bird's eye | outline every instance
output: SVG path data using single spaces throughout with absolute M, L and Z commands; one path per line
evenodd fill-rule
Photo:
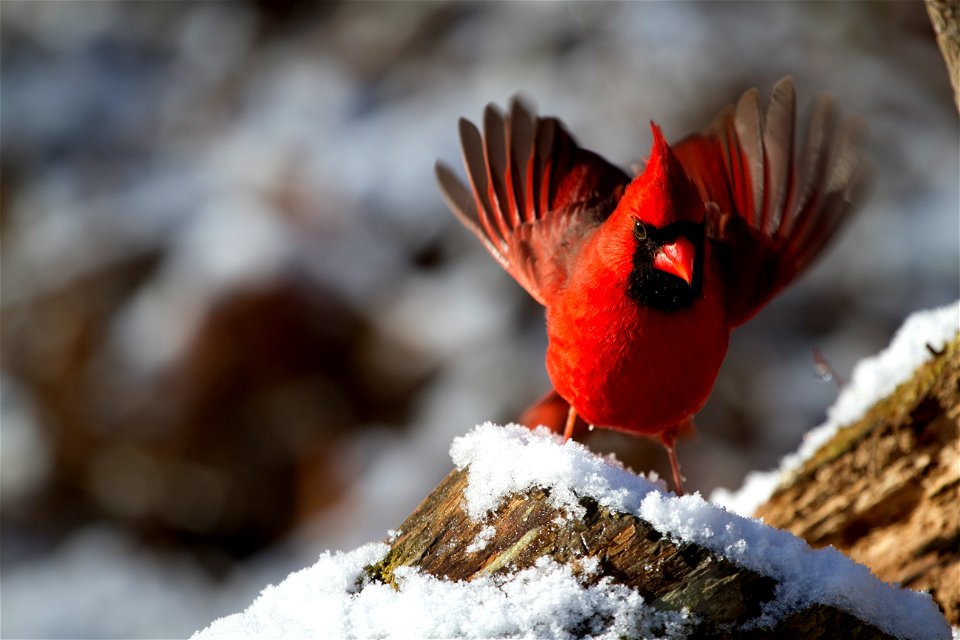
M 635 238 L 639 241 L 646 240 L 648 236 L 648 232 L 646 227 L 640 220 L 635 221 L 634 232 Z

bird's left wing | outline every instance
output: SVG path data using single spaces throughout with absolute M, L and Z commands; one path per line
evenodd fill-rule
M 711 203 L 710 232 L 722 262 L 728 319 L 733 327 L 747 321 L 776 293 L 806 269 L 844 223 L 868 181 L 869 167 L 858 142 L 864 128 L 856 117 L 841 121 L 834 100 L 821 95 L 811 109 L 802 143 L 797 134 L 794 82 L 787 76 L 775 85 L 768 109 L 762 114 L 756 89 L 745 92 L 736 105 L 727 107 L 705 131 L 686 137 L 672 148 L 707 203 Z
M 461 118 L 459 125 L 463 156 L 470 184 L 468 189 L 443 162 L 436 165 L 437 178 L 447 204 L 460 221 L 477 236 L 492 256 L 542 305 L 566 281 L 571 261 L 584 237 L 611 213 L 630 179 L 628 175 L 596 154 L 580 147 L 558 119 L 538 117 L 515 97 L 506 117 L 494 105 L 488 105 L 484 113 L 482 136 L 473 123 Z

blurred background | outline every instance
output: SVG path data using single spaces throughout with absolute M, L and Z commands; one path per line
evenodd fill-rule
M 738 487 L 747 470 L 771 468 L 823 419 L 837 389 L 816 377 L 810 350 L 817 347 L 843 376 L 858 359 L 883 347 L 909 311 L 950 303 L 958 292 L 958 124 L 947 74 L 922 3 L 527 3 L 5 2 L 0 6 L 0 228 L 2 232 L 2 346 L 0 350 L 1 632 L 4 637 L 184 637 L 218 617 L 244 608 L 263 586 L 309 564 L 325 549 L 345 550 L 387 536 L 450 469 L 449 441 L 485 420 L 508 422 L 545 391 L 543 313 L 444 208 L 432 178 L 435 158 L 458 162 L 457 117 L 479 119 L 484 105 L 523 90 L 544 113 L 560 116 L 583 145 L 626 167 L 646 158 L 654 118 L 672 141 L 702 126 L 750 85 L 768 91 L 782 74 L 794 74 L 802 102 L 825 90 L 868 121 L 876 179 L 859 215 L 814 270 L 736 335 L 697 435 L 679 445 L 689 488 L 708 494 L 716 486 Z M 587 441 L 641 471 L 669 469 L 659 445 L 595 431 Z

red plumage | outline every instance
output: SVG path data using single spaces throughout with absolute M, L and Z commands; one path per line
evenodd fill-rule
M 536 117 L 517 99 L 505 117 L 491 105 L 484 112 L 484 134 L 461 118 L 460 133 L 470 187 L 465 187 L 444 164 L 437 163 L 438 180 L 450 208 L 496 259 L 546 310 L 548 341 L 546 366 L 555 390 L 525 415 L 530 421 L 555 415 L 569 404 L 566 434 L 569 438 L 578 416 L 595 426 L 660 437 L 670 453 L 677 489 L 682 492 L 673 446 L 675 434 L 706 403 L 727 348 L 730 331 L 753 316 L 771 297 L 795 278 L 825 246 L 849 212 L 867 178 L 866 163 L 857 145 L 860 128 L 855 120 L 840 124 L 832 101 L 821 97 L 812 109 L 802 146 L 795 143 L 795 96 L 792 78 L 785 78 L 776 84 L 766 115 L 761 115 L 756 89 L 743 94 L 736 106 L 727 107 L 705 131 L 684 138 L 671 149 L 654 123 L 652 152 L 643 171 L 633 179 L 594 153 L 580 148 L 557 119 Z

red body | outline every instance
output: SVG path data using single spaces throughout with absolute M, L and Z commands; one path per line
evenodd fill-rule
M 574 269 L 572 282 L 547 304 L 548 347 L 546 357 L 547 370 L 557 392 L 575 407 L 578 413 L 587 423 L 650 435 L 683 422 L 700 410 L 708 398 L 727 349 L 730 331 L 724 314 L 721 284 L 708 246 L 706 250 L 703 295 L 689 311 L 670 314 L 644 310 L 622 293 L 630 265 L 629 256 L 617 255 L 616 244 L 598 232 L 589 240 Z

